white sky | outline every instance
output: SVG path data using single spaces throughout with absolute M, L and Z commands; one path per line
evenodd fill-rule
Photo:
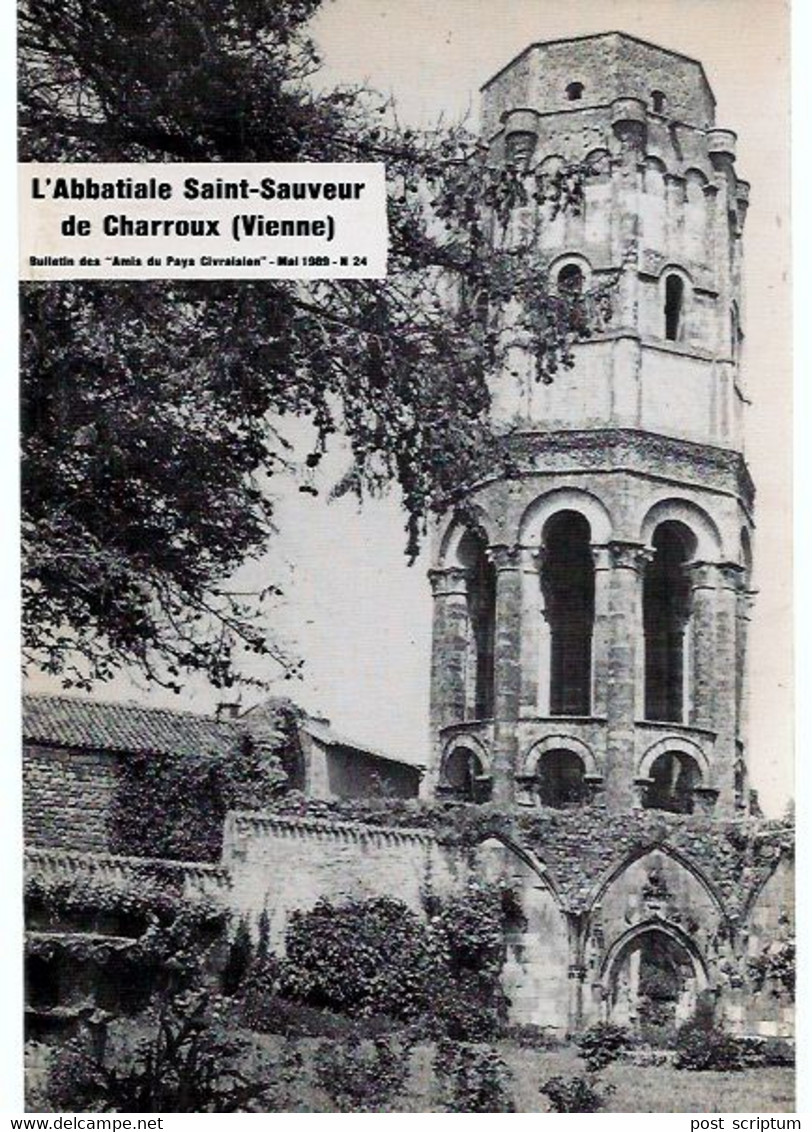
M 751 643 L 752 706 L 749 751 L 752 777 L 768 813 L 779 813 L 791 791 L 792 705 L 791 701 L 790 508 L 791 447 L 788 180 L 788 12 L 778 0 L 617 0 L 552 2 L 548 0 L 396 0 L 332 0 L 317 19 L 315 33 L 326 63 L 323 82 L 365 83 L 395 97 L 401 121 L 414 124 L 476 110 L 479 86 L 531 41 L 622 30 L 701 60 L 717 99 L 717 124 L 739 133 L 738 174 L 753 184 L 745 238 L 747 272 L 746 361 L 752 406 L 747 420 L 748 458 L 757 489 L 755 579 L 759 592 Z M 332 504 L 294 491 L 281 493 L 277 518 L 280 533 L 266 560 L 248 574 L 260 582 L 281 581 L 287 594 L 274 615 L 275 628 L 305 660 L 304 682 L 284 683 L 277 688 L 354 737 L 418 761 L 426 761 L 431 607 L 425 561 L 407 569 L 402 515 L 393 499 L 372 502 L 360 509 L 351 499 Z M 99 697 L 132 696 L 171 706 L 210 710 L 218 695 L 192 684 L 182 698 L 123 683 L 97 689 Z M 326 467 L 327 479 L 344 468 L 338 452 Z

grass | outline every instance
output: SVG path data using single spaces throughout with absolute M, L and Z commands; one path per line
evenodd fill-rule
M 643 1066 L 620 1061 L 611 1065 L 600 1074 L 601 1081 L 614 1087 L 615 1091 L 608 1097 L 606 1112 L 751 1113 L 794 1112 L 794 1069 L 786 1067 L 768 1067 L 735 1072 L 697 1072 L 678 1070 L 666 1065 Z M 539 1084 L 556 1075 L 571 1076 L 584 1073 L 584 1067 L 574 1047 L 538 1050 L 523 1048 L 512 1042 L 502 1041 L 495 1044 L 513 1073 L 512 1092 L 516 1113 L 550 1112 L 547 1100 L 539 1091 Z M 407 1088 L 388 1109 L 394 1112 L 443 1112 L 438 1086 L 432 1071 L 433 1046 L 421 1045 L 412 1053 L 412 1066 Z M 306 1072 L 292 1097 L 294 1111 L 309 1112 L 335 1111 L 328 1097 L 313 1084 Z M 273 1058 L 281 1046 L 280 1039 L 269 1035 L 255 1035 L 258 1070 L 267 1058 Z M 300 1048 L 314 1047 L 313 1040 L 303 1039 Z
M 620 1060 L 603 1070 L 598 1080 L 603 1084 L 615 1087 L 608 1097 L 605 1111 L 622 1113 L 667 1112 L 711 1114 L 735 1112 L 758 1113 L 794 1113 L 794 1069 L 787 1067 L 767 1067 L 735 1072 L 700 1072 L 677 1070 L 669 1065 L 649 1065 Z M 516 1113 L 539 1113 L 551 1111 L 546 1098 L 539 1091 L 539 1086 L 553 1076 L 584 1075 L 584 1066 L 574 1046 L 536 1049 L 524 1047 L 509 1039 L 495 1043 L 512 1074 L 511 1092 Z M 382 1111 L 419 1113 L 444 1111 L 440 1089 L 432 1068 L 434 1046 L 425 1042 L 412 1051 L 409 1077 L 404 1092 Z M 287 1111 L 324 1113 L 335 1111 L 335 1106 L 313 1080 L 313 1052 L 321 1039 L 299 1036 L 294 1042 L 303 1055 L 303 1066 L 292 1085 Z M 246 1039 L 250 1051 L 240 1069 L 253 1080 L 273 1080 L 285 1039 L 278 1035 L 259 1034 L 233 1027 L 234 1036 Z M 55 1050 L 33 1046 L 28 1066 L 27 1111 L 52 1111 L 45 1094 L 48 1065 Z M 144 1035 L 137 1024 L 124 1027 L 122 1036 L 128 1035 L 129 1048 Z

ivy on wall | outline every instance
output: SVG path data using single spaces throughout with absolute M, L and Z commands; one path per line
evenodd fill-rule
M 291 750 L 295 743 L 293 713 L 281 712 L 272 729 L 265 729 L 262 744 L 247 733 L 234 751 L 204 751 L 194 754 L 133 754 L 122 761 L 119 780 L 108 820 L 108 836 L 111 853 L 186 861 L 215 862 L 221 858 L 224 820 L 230 810 L 264 808 L 270 806 L 289 781 Z

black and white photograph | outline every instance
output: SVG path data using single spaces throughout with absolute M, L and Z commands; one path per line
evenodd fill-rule
M 23 269 L 19 292 L 23 880 L 24 938 L 6 938 L 24 976 L 24 1111 L 35 1113 L 796 1113 L 789 7 L 772 0 L 19 0 L 18 115 Z M 62 239 L 48 246 L 41 201 Z

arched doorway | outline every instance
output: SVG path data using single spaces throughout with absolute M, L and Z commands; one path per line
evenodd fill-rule
M 612 1022 L 637 1028 L 650 1027 L 669 1030 L 692 1018 L 696 1008 L 699 994 L 706 988 L 707 980 L 702 963 L 692 944 L 678 930 L 666 925 L 649 925 L 631 931 L 619 940 L 610 953 L 606 966 L 604 980 L 608 1017 Z

